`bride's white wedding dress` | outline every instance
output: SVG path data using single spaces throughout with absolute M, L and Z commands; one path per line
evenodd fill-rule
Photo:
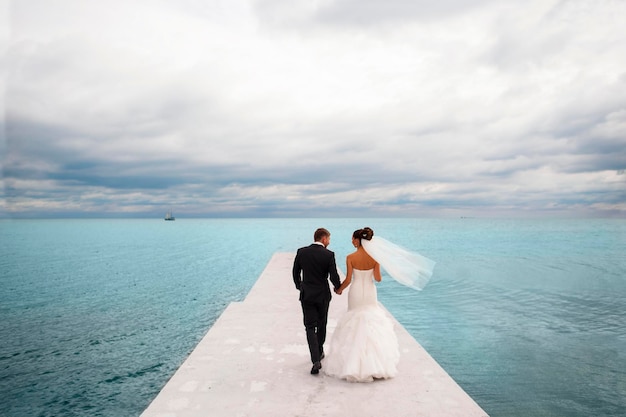
M 399 360 L 399 354 L 398 341 L 394 329 L 392 320 L 388 317 L 386 311 L 378 304 L 373 270 L 360 270 L 354 269 L 352 280 L 349 287 L 348 302 L 348 310 L 340 319 L 334 331 L 323 367 L 326 374 L 354 382 L 368 382 L 377 379 L 394 377 L 397 373 L 397 364 Z

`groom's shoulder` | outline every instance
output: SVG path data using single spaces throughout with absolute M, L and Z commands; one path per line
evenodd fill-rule
M 297 251 L 297 253 L 302 253 L 307 252 L 312 249 L 314 245 L 307 245 L 309 246 L 304 246 L 299 248 Z
M 322 254 L 334 255 L 334 252 L 323 246 L 315 243 L 302 247 L 297 250 L 298 253 L 311 253 Z
M 311 247 L 312 247 L 319 250 L 324 253 L 329 254 L 335 254 L 331 250 L 324 246 L 319 244 L 312 244 Z

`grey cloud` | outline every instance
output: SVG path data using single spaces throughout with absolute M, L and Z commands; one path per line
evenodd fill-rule
M 90 137 L 69 127 L 15 119 L 9 121 L 11 140 L 8 147 L 4 176 L 9 185 L 17 179 L 28 179 L 53 180 L 64 186 L 79 190 L 82 186 L 99 187 L 118 190 L 145 189 L 165 189 L 187 184 L 199 185 L 208 190 L 232 184 L 255 185 L 263 186 L 269 184 L 307 184 L 321 182 L 336 183 L 337 191 L 352 187 L 365 186 L 373 182 L 399 182 L 407 178 L 405 173 L 392 171 L 383 166 L 365 170 L 360 162 L 342 163 L 319 161 L 320 155 L 311 154 L 310 164 L 301 159 L 294 165 L 288 164 L 267 166 L 246 164 L 208 164 L 187 161 L 186 156 L 163 158 L 145 156 L 139 159 L 135 157 L 128 161 L 120 160 L 118 152 L 107 154 L 107 137 Z M 75 137 L 81 138 L 81 147 L 73 147 Z M 102 151 L 96 155 L 90 148 L 89 143 Z M 20 191 L 13 189 L 13 196 Z M 129 149 L 135 148 L 129 142 Z
M 60 167 L 59 171 L 48 173 L 47 178 L 58 181 L 61 185 L 101 187 L 118 190 L 123 189 L 165 189 L 186 183 L 185 177 L 169 175 L 167 165 L 155 164 L 148 169 L 144 166 L 142 171 L 148 171 L 144 174 L 128 174 L 129 168 L 122 165 L 110 163 L 111 166 L 101 174 L 96 173 L 102 169 L 101 164 L 75 163 Z M 137 166 L 132 166 L 130 170 L 135 170 Z
M 467 0 L 443 0 L 437 1 L 419 0 L 415 1 L 399 0 L 382 1 L 376 0 L 337 0 L 327 4 L 318 12 L 316 17 L 319 21 L 337 24 L 347 24 L 368 25 L 389 22 L 408 21 L 412 20 L 417 21 L 445 18 L 481 7 L 485 4 L 492 2 L 492 0 L 481 0 L 477 1 Z
M 565 1 L 552 10 L 544 2 L 446 1 L 441 2 L 369 1 L 287 2 L 283 0 L 225 3 L 112 2 L 114 7 L 62 0 L 53 5 L 20 1 L 15 41 L 9 46 L 4 180 L 14 213 L 158 213 L 170 204 L 183 215 L 290 215 L 370 213 L 385 215 L 472 211 L 480 213 L 513 213 L 550 208 L 625 211 L 617 192 L 625 177 L 610 173 L 624 169 L 625 97 L 624 55 L 617 53 L 624 32 L 601 13 L 619 15 L 620 4 L 580 2 L 592 12 L 589 18 Z M 40 17 L 40 7 L 59 8 L 52 22 Z M 580 22 L 589 23 L 584 32 L 577 30 Z M 94 17 L 108 12 L 103 21 Z
M 612 171 L 617 172 L 626 168 L 626 151 L 622 150 L 618 153 L 604 155 L 596 154 L 586 155 L 582 155 L 572 161 L 568 161 L 564 159 L 560 161 L 555 161 L 554 166 L 560 171 L 566 173 L 584 173 L 593 172 Z M 625 185 L 626 187 L 626 180 L 624 180 Z
M 411 22 L 424 22 L 449 18 L 473 9 L 478 9 L 490 3 L 495 3 L 495 0 L 445 0 L 435 1 L 419 0 L 415 1 L 399 0 L 382 1 L 378 0 L 336 0 L 325 2 L 315 7 L 303 7 L 286 0 L 260 0 L 255 3 L 255 9 L 262 20 L 281 26 L 302 29 L 302 24 L 310 26 L 331 26 L 337 29 L 355 27 L 372 27 Z
M 565 153 L 575 157 L 569 159 L 569 165 L 561 168 L 566 172 L 588 172 L 612 170 L 618 171 L 626 168 L 626 118 L 625 101 L 617 111 L 609 111 L 607 115 L 600 118 L 590 119 L 586 126 L 579 126 L 579 131 L 569 131 L 564 137 L 567 141 L 568 147 Z

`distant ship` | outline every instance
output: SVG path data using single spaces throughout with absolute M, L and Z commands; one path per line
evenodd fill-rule
M 172 214 L 171 210 L 166 213 L 164 220 L 169 221 L 174 221 L 175 219 L 175 218 Z

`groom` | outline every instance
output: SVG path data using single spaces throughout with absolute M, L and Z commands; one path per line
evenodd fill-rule
M 329 277 L 336 291 L 341 284 L 336 265 L 335 256 L 333 252 L 327 249 L 330 242 L 330 232 L 322 227 L 314 232 L 314 243 L 309 246 L 298 249 L 294 262 L 292 274 L 296 288 L 300 291 L 300 299 L 302 307 L 308 345 L 313 366 L 310 374 L 318 374 L 322 366 L 320 361 L 324 357 L 323 346 L 326 336 L 326 330 L 328 311 L 331 298 L 331 294 L 328 283 Z

